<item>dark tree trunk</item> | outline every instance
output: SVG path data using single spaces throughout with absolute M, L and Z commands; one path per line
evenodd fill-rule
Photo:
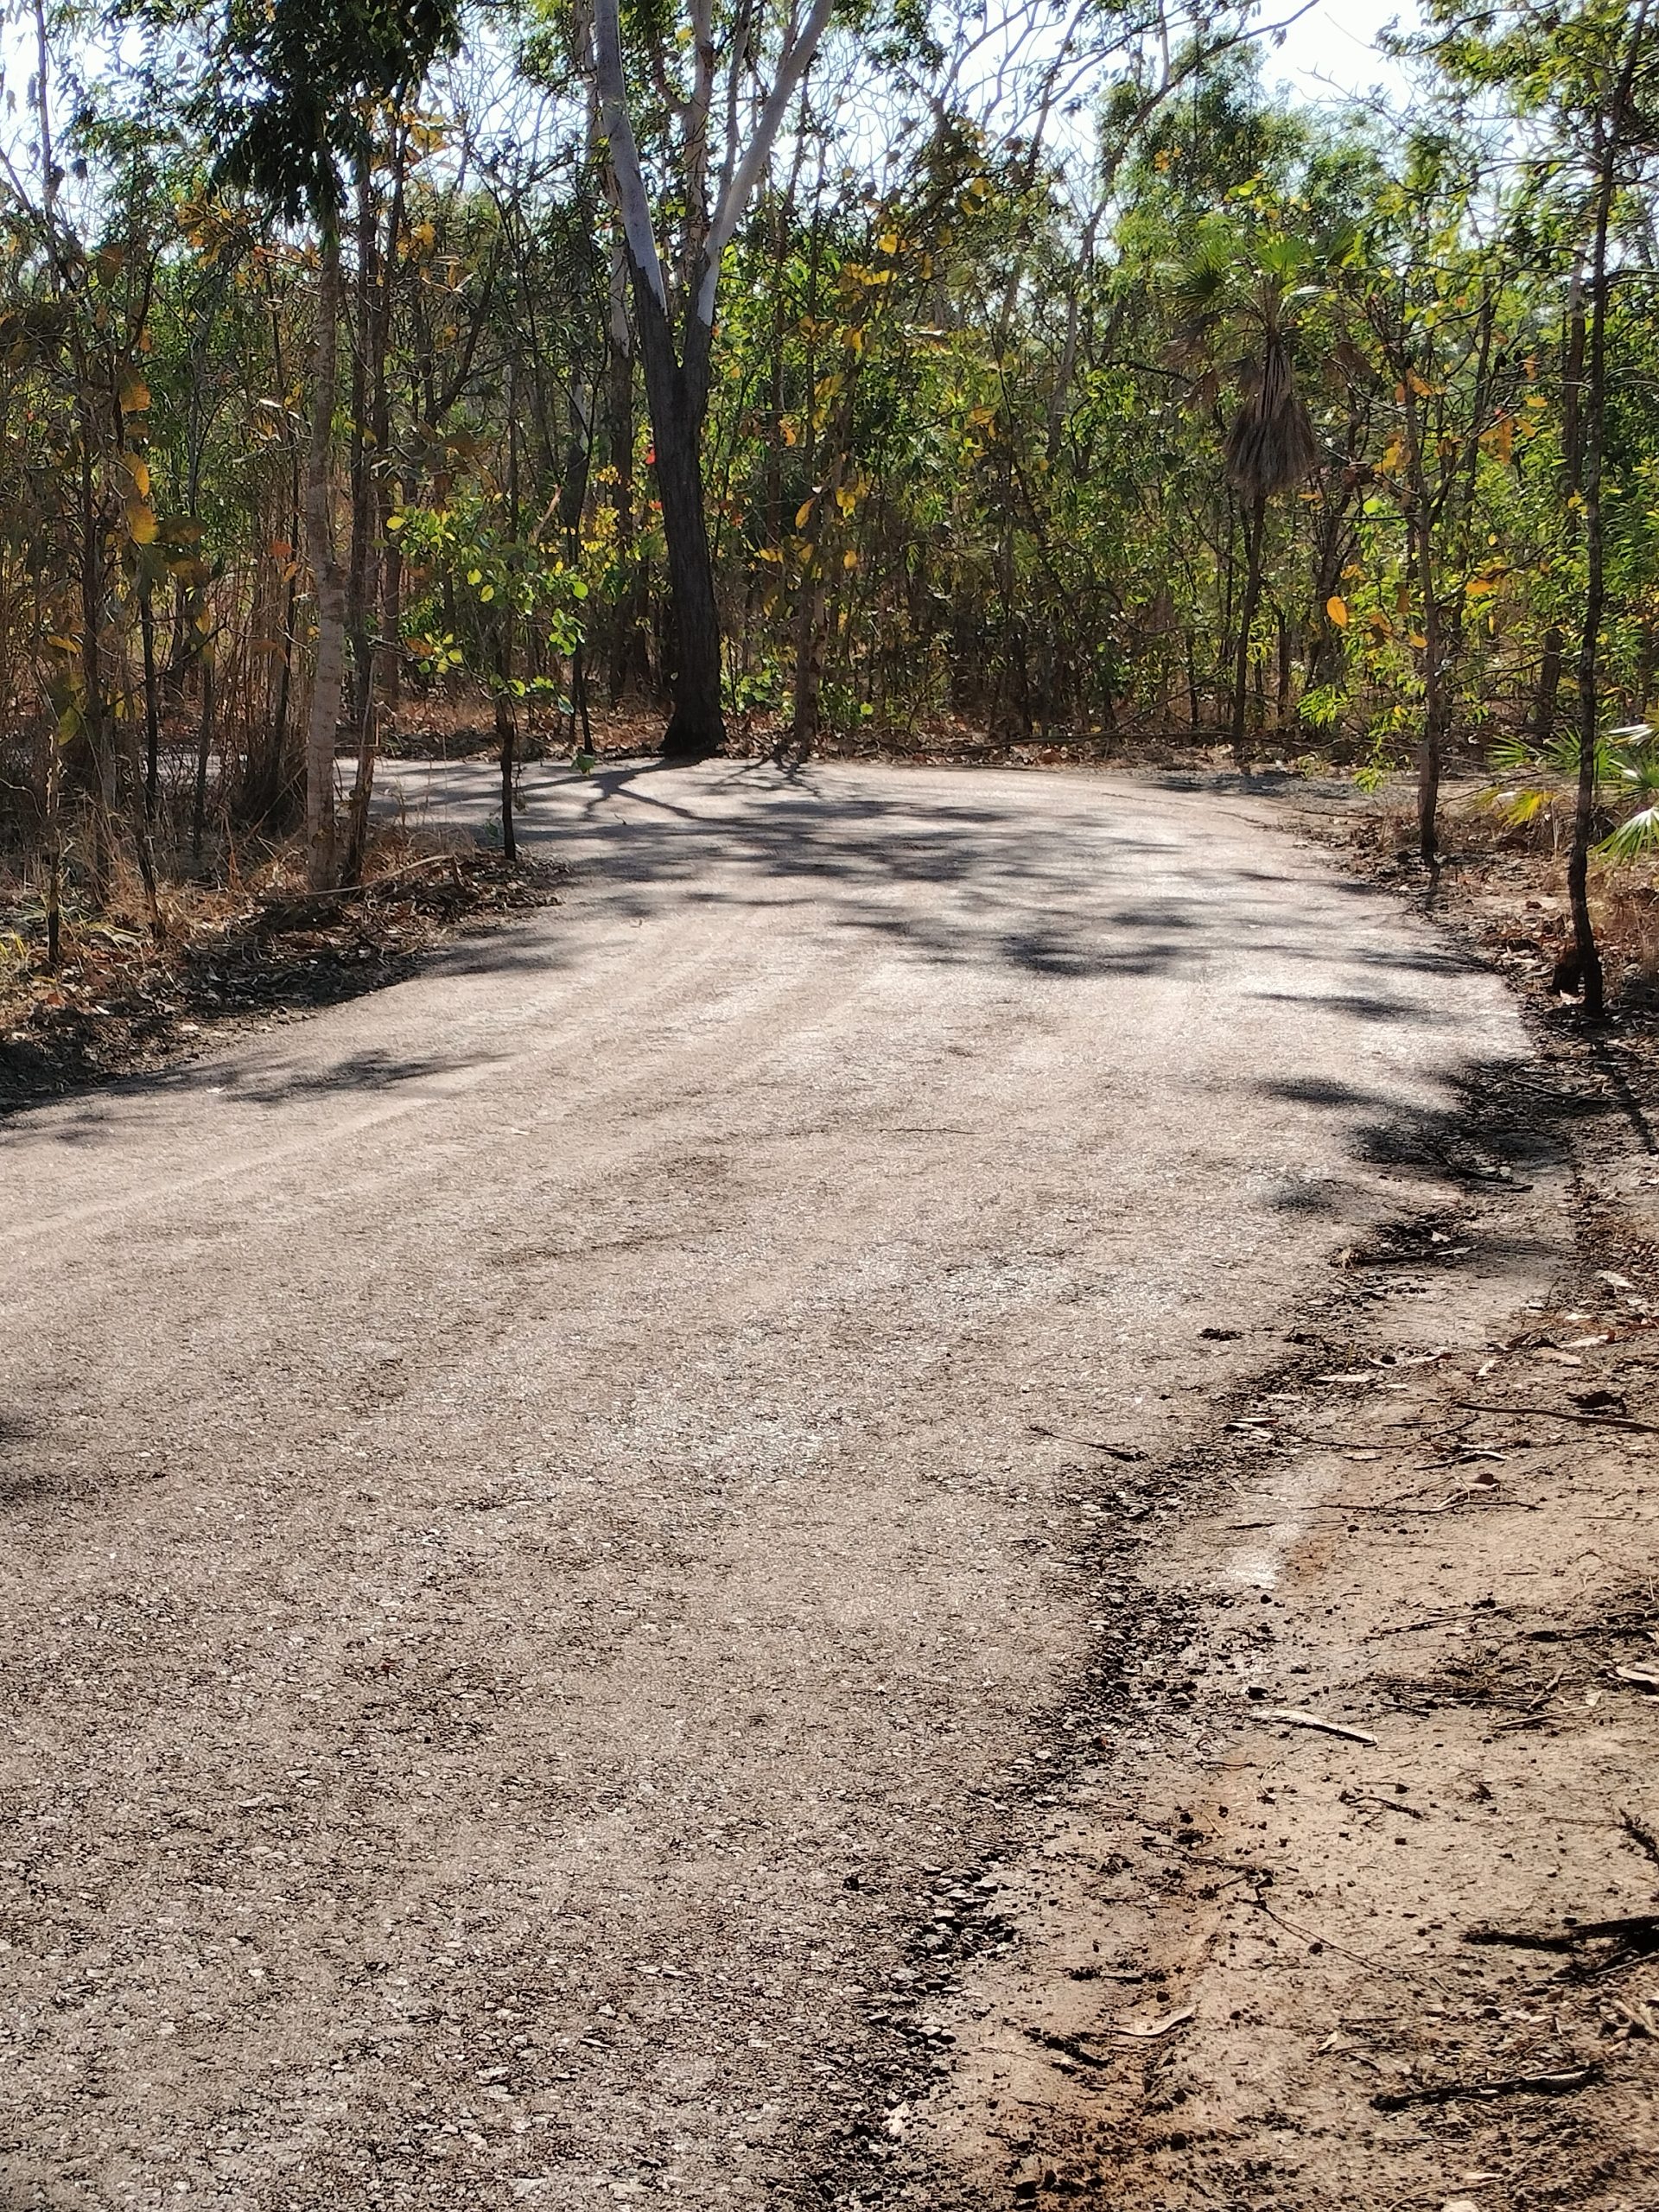
M 1240 608 L 1233 694 L 1230 739 L 1236 763 L 1243 766 L 1246 757 L 1246 733 L 1250 693 L 1250 642 L 1261 595 L 1266 499 L 1259 497 L 1253 501 L 1247 521 L 1247 566 L 1242 604 Z
M 370 157 L 363 153 L 358 161 L 358 257 L 353 300 L 350 458 L 351 536 L 346 589 L 346 626 L 352 661 L 351 709 L 356 749 L 355 773 L 347 810 L 347 830 L 341 881 L 354 885 L 360 878 L 366 843 L 375 755 L 374 673 L 372 613 L 374 594 L 374 485 L 371 461 L 369 411 L 378 407 L 378 388 L 384 381 L 376 346 L 380 333 L 377 292 L 386 289 L 378 264 L 378 222 Z M 377 459 L 384 450 L 377 434 L 373 447 Z
M 201 703 L 192 824 L 192 863 L 199 868 L 201 862 L 206 816 L 207 780 L 214 730 L 214 660 L 212 646 L 201 654 Z
M 1599 728 L 1599 641 L 1606 598 L 1602 486 L 1606 383 L 1606 326 L 1608 242 L 1621 133 L 1645 29 L 1649 5 L 1643 0 L 1630 29 L 1625 60 L 1609 110 L 1600 121 L 1599 173 L 1592 257 L 1581 451 L 1581 485 L 1586 559 L 1585 598 L 1578 663 L 1580 754 L 1575 814 L 1567 878 L 1581 1004 L 1586 1019 L 1599 1021 L 1604 1014 L 1604 976 L 1587 899 L 1587 871 L 1595 805 Z
M 152 587 L 147 575 L 142 583 L 139 605 L 145 715 L 145 751 L 143 784 L 143 814 L 146 823 L 153 821 L 157 805 L 159 764 L 159 706 Z
M 1546 632 L 1531 719 L 1532 741 L 1541 749 L 1550 743 L 1554 733 L 1563 664 L 1563 633 L 1558 624 L 1551 624 Z
M 514 700 L 512 690 L 513 658 L 512 627 L 510 618 L 504 617 L 499 635 L 496 658 L 494 717 L 499 751 L 502 846 L 504 856 L 510 864 L 516 864 L 517 855 L 514 794 L 518 731 Z
M 678 359 L 668 315 L 647 282 L 635 270 L 637 329 L 655 448 L 655 470 L 666 547 L 674 636 L 673 709 L 662 748 L 668 758 L 694 761 L 719 753 L 726 742 L 721 694 L 721 641 L 701 466 L 701 437 L 707 394 L 709 333 L 693 321 L 686 365 Z
M 1422 603 L 1424 686 L 1424 723 L 1419 748 L 1417 803 L 1420 856 L 1432 874 L 1439 873 L 1438 804 L 1447 716 L 1443 627 L 1435 585 L 1433 555 L 1427 521 L 1419 517 L 1412 529 Z

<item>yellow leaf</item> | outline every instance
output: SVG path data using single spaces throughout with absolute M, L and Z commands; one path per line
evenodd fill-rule
M 1496 577 L 1471 577 L 1465 584 L 1465 595 L 1471 600 L 1490 594 L 1498 590 L 1501 580 Z
M 864 344 L 864 332 L 861 327 L 849 326 L 843 329 L 842 335 L 844 345 L 856 355 L 861 355 Z
M 143 499 L 132 499 L 125 503 L 125 515 L 130 535 L 136 543 L 143 545 L 154 543 L 158 535 L 159 524 L 153 509 Z
M 843 555 L 843 568 L 849 571 L 856 569 L 859 563 L 859 556 L 855 550 L 849 550 Z
M 798 531 L 804 529 L 811 515 L 814 501 L 810 498 L 798 508 L 795 519 L 795 526 Z
M 837 487 L 835 497 L 837 505 L 843 516 L 850 516 L 855 511 L 857 502 L 857 493 L 849 487 Z
M 1340 595 L 1333 594 L 1327 599 L 1325 611 L 1332 622 L 1340 629 L 1345 629 L 1349 621 L 1349 611 L 1346 602 Z
M 877 241 L 878 250 L 887 257 L 896 255 L 899 250 L 899 237 L 896 232 L 889 232 L 880 236 Z
M 794 447 L 798 442 L 798 434 L 795 424 L 790 417 L 781 417 L 779 425 L 785 444 L 788 447 Z
M 119 393 L 119 406 L 124 415 L 144 411 L 151 404 L 149 391 L 145 382 L 130 372 L 124 381 Z
M 151 489 L 150 474 L 147 464 L 143 459 L 130 455 L 126 457 L 125 464 L 137 497 L 141 500 L 148 500 Z

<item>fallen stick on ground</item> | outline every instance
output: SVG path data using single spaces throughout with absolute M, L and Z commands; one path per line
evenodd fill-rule
M 1066 1442 L 1104 1454 L 1122 1461 L 1131 1462 L 1142 1459 L 1147 1456 L 1144 1451 L 1084 1438 L 1057 1431 L 1046 1426 L 1033 1423 L 1028 1425 L 1032 1433 Z
M 1530 1405 L 1503 1406 L 1478 1402 L 1452 1401 L 1452 1404 L 1464 1410 L 1502 1415 L 1549 1418 L 1588 1426 L 1655 1434 L 1659 1434 L 1659 1426 L 1626 1417 Z
M 1588 2086 L 1600 2076 L 1601 2068 L 1592 2063 L 1559 2072 L 1505 2077 L 1484 2082 L 1455 2081 L 1408 2091 L 1379 2093 L 1370 2100 L 1374 2108 L 1382 2112 L 1397 2111 L 1416 2104 L 1448 2102 L 1465 2098 L 1491 2098 L 1516 2094 L 1564 2094 Z
M 1371 1732 L 1332 1721 L 1300 1709 L 1270 1709 L 1261 1712 L 1258 1718 L 1283 1725 L 1309 1728 L 1374 1747 L 1378 1738 Z
M 1554 1951 L 1569 1951 L 1584 1942 L 1619 1937 L 1640 1948 L 1659 1948 L 1659 1911 L 1585 1923 L 1550 1931 L 1510 1929 L 1480 1923 L 1465 1930 L 1463 1939 L 1465 1942 Z

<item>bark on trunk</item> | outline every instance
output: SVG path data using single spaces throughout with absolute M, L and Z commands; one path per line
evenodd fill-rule
M 308 553 L 315 595 L 317 630 L 313 688 L 308 725 L 306 758 L 306 822 L 308 886 L 316 890 L 334 888 L 336 876 L 335 752 L 344 671 L 346 621 L 345 571 L 334 548 L 331 514 L 333 424 L 338 393 L 338 321 L 340 287 L 339 238 L 329 235 L 322 247 L 306 505 Z
M 143 814 L 146 823 L 154 821 L 158 797 L 159 754 L 159 706 L 152 587 L 147 575 L 142 584 L 139 607 L 145 714 L 145 752 L 143 778 Z
M 192 831 L 192 863 L 198 868 L 201 866 L 207 804 L 207 779 L 214 734 L 214 650 L 211 645 L 203 652 L 200 663 L 201 673 L 200 715 L 194 787 Z
M 1424 647 L 1424 721 L 1418 757 L 1417 805 L 1420 856 L 1432 874 L 1439 873 L 1438 803 L 1447 715 L 1441 618 L 1434 585 L 1433 560 L 1427 521 L 1419 521 L 1413 529 L 1422 609 Z
M 705 398 L 702 377 L 694 364 L 690 373 L 678 360 L 668 315 L 635 270 L 638 336 L 650 410 L 672 607 L 674 652 L 673 710 L 662 748 L 667 757 L 683 760 L 704 759 L 720 752 L 727 741 L 721 698 L 721 641 L 701 466 L 701 438 Z
M 1587 899 L 1587 872 L 1595 806 L 1599 728 L 1599 641 L 1606 598 L 1602 486 L 1606 381 L 1606 324 L 1608 244 L 1620 137 L 1645 30 L 1649 0 L 1642 0 L 1630 29 L 1625 60 L 1609 110 L 1601 120 L 1596 215 L 1592 256 L 1582 438 L 1582 489 L 1586 563 L 1586 582 L 1577 672 L 1580 715 L 1580 757 L 1574 823 L 1567 877 L 1581 1003 L 1586 1020 L 1599 1020 L 1604 1014 L 1604 975 Z
M 1251 636 L 1261 596 L 1266 499 L 1254 499 L 1247 522 L 1247 569 L 1240 613 L 1234 681 L 1230 739 L 1236 763 L 1243 766 L 1246 758 L 1246 730 L 1249 702 Z

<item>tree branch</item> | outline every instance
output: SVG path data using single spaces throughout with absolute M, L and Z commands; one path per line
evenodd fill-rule
M 667 296 L 639 153 L 628 111 L 619 17 L 619 0 L 595 0 L 594 13 L 594 58 L 601 129 L 608 144 L 624 229 L 631 257 L 658 306 L 667 312 Z
M 812 60 L 833 11 L 835 0 L 816 0 L 798 33 L 787 43 L 779 62 L 776 79 L 759 117 L 749 145 L 728 181 L 706 243 L 703 272 L 695 306 L 696 317 L 706 327 L 712 327 L 721 260 L 763 171 L 797 87 Z

